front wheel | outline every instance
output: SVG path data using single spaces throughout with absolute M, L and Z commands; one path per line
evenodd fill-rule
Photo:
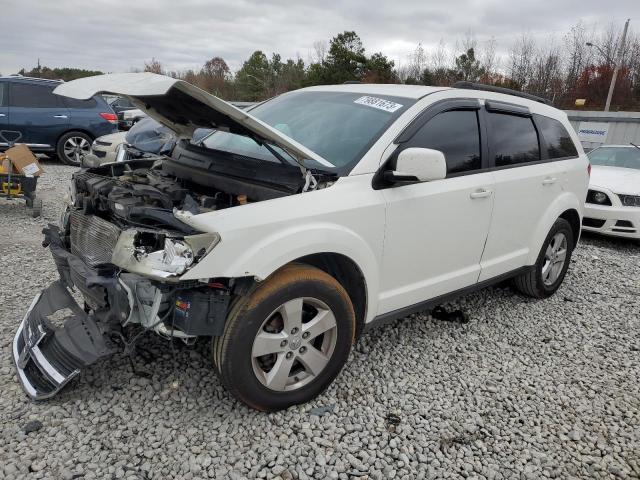
M 560 286 L 566 274 L 570 262 L 572 251 L 575 245 L 573 231 L 570 225 L 566 220 L 559 218 L 553 225 L 547 236 L 534 266 L 526 273 L 515 278 L 515 286 L 523 294 L 536 298 L 545 298 L 553 294 Z
M 240 299 L 231 310 L 222 336 L 214 338 L 212 352 L 215 365 L 225 387 L 239 399 L 251 407 L 265 411 L 274 411 L 311 400 L 323 391 L 337 376 L 347 359 L 354 338 L 355 316 L 348 294 L 337 280 L 319 269 L 304 265 L 289 265 L 276 272 L 248 295 Z
M 66 164 L 73 166 L 81 166 L 82 158 L 91 151 L 91 145 L 92 139 L 86 134 L 82 132 L 68 132 L 59 139 L 56 150 L 56 154 L 59 159 Z

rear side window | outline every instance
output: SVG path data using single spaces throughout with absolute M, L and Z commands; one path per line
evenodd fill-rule
M 0 82 L 0 107 L 4 107 L 7 106 L 7 90 L 8 90 L 6 82 Z
M 540 134 L 545 140 L 547 147 L 547 159 L 555 159 L 571 157 L 577 157 L 578 153 L 574 144 L 569 134 L 561 122 L 551 118 L 540 115 L 535 115 L 535 122 Z
M 475 110 L 454 110 L 440 113 L 426 123 L 407 143 L 406 147 L 418 147 L 439 150 L 445 155 L 447 166 L 447 175 L 481 169 L 481 164 L 479 127 L 477 114 Z
M 495 161 L 495 166 L 498 167 L 516 165 L 540 160 L 540 152 L 538 136 L 531 118 L 521 116 L 499 113 L 487 112 L 488 117 L 491 141 L 491 148 Z
M 42 108 L 54 108 L 63 106 L 59 96 L 52 94 L 53 87 L 46 85 L 39 85 L 24 83 L 12 83 L 10 97 L 10 106 L 15 107 Z
M 67 97 L 62 97 L 63 101 L 68 108 L 79 109 L 91 109 L 96 107 L 97 103 L 94 97 L 86 100 L 80 100 Z

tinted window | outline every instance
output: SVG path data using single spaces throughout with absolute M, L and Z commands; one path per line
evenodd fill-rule
M 476 170 L 481 168 L 480 145 L 480 139 L 477 112 L 473 110 L 456 110 L 441 113 L 426 123 L 412 138 L 407 144 L 407 147 L 418 147 L 435 149 L 444 153 L 447 165 L 447 174 Z
M 6 97 L 7 87 L 7 83 L 5 82 L 0 82 L 0 107 L 6 106 L 7 104 Z
M 557 120 L 544 116 L 536 115 L 535 119 L 540 135 L 545 139 L 547 146 L 547 157 L 551 159 L 569 157 L 576 157 L 578 154 L 574 144 L 569 134 L 563 125 Z
M 12 83 L 11 87 L 10 102 L 11 106 L 18 107 L 41 108 L 53 108 L 62 106 L 60 98 L 52 93 L 54 86 L 28 84 L 26 83 Z
M 541 160 L 537 133 L 533 124 L 531 118 L 505 114 L 488 112 L 490 135 L 492 139 L 492 152 L 494 156 L 496 166 L 506 166 Z
M 91 98 L 86 100 L 80 100 L 67 97 L 62 97 L 64 103 L 68 108 L 83 109 L 90 109 L 95 108 L 97 103 L 95 99 Z

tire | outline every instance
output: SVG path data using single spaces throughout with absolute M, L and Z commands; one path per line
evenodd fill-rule
M 515 287 L 523 294 L 535 298 L 545 298 L 555 293 L 562 283 L 568 268 L 575 243 L 573 231 L 570 225 L 566 220 L 559 218 L 552 226 L 543 244 L 535 265 L 527 272 L 514 279 Z M 564 257 L 562 254 L 564 241 Z
M 338 374 L 347 360 L 355 333 L 355 316 L 349 296 L 337 280 L 317 268 L 304 265 L 294 264 L 283 267 L 235 302 L 228 316 L 223 335 L 212 340 L 212 353 L 214 364 L 224 386 L 235 396 L 250 407 L 264 411 L 276 411 L 311 400 L 325 390 Z
M 82 132 L 72 131 L 63 135 L 58 141 L 56 148 L 56 156 L 65 164 L 73 166 L 81 166 L 82 157 L 91 151 L 91 144 L 93 139 L 88 135 Z

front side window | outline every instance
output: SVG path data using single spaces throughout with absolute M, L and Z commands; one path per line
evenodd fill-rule
M 577 157 L 578 153 L 573 141 L 564 126 L 558 121 L 554 119 L 540 115 L 536 115 L 535 118 L 536 125 L 540 134 L 544 139 L 547 145 L 547 158 L 550 159 Z
M 589 152 L 588 155 L 589 160 L 592 165 L 635 169 L 636 170 L 640 170 L 640 149 L 633 146 L 627 147 L 603 147 L 597 148 Z
M 538 136 L 531 118 L 521 116 L 499 113 L 488 112 L 488 124 L 491 140 L 491 150 L 494 157 L 496 167 L 511 166 L 540 160 L 540 152 Z
M 10 104 L 13 107 L 42 108 L 55 108 L 63 106 L 59 96 L 54 95 L 52 86 L 23 83 L 14 83 L 11 85 Z
M 430 120 L 407 142 L 406 147 L 413 147 L 428 148 L 441 151 L 445 156 L 447 167 L 447 175 L 481 169 L 480 140 L 478 118 L 476 110 L 453 110 L 440 113 Z
M 4 107 L 7 106 L 7 102 L 6 98 L 7 94 L 7 83 L 5 82 L 1 82 L 0 80 L 0 107 Z

